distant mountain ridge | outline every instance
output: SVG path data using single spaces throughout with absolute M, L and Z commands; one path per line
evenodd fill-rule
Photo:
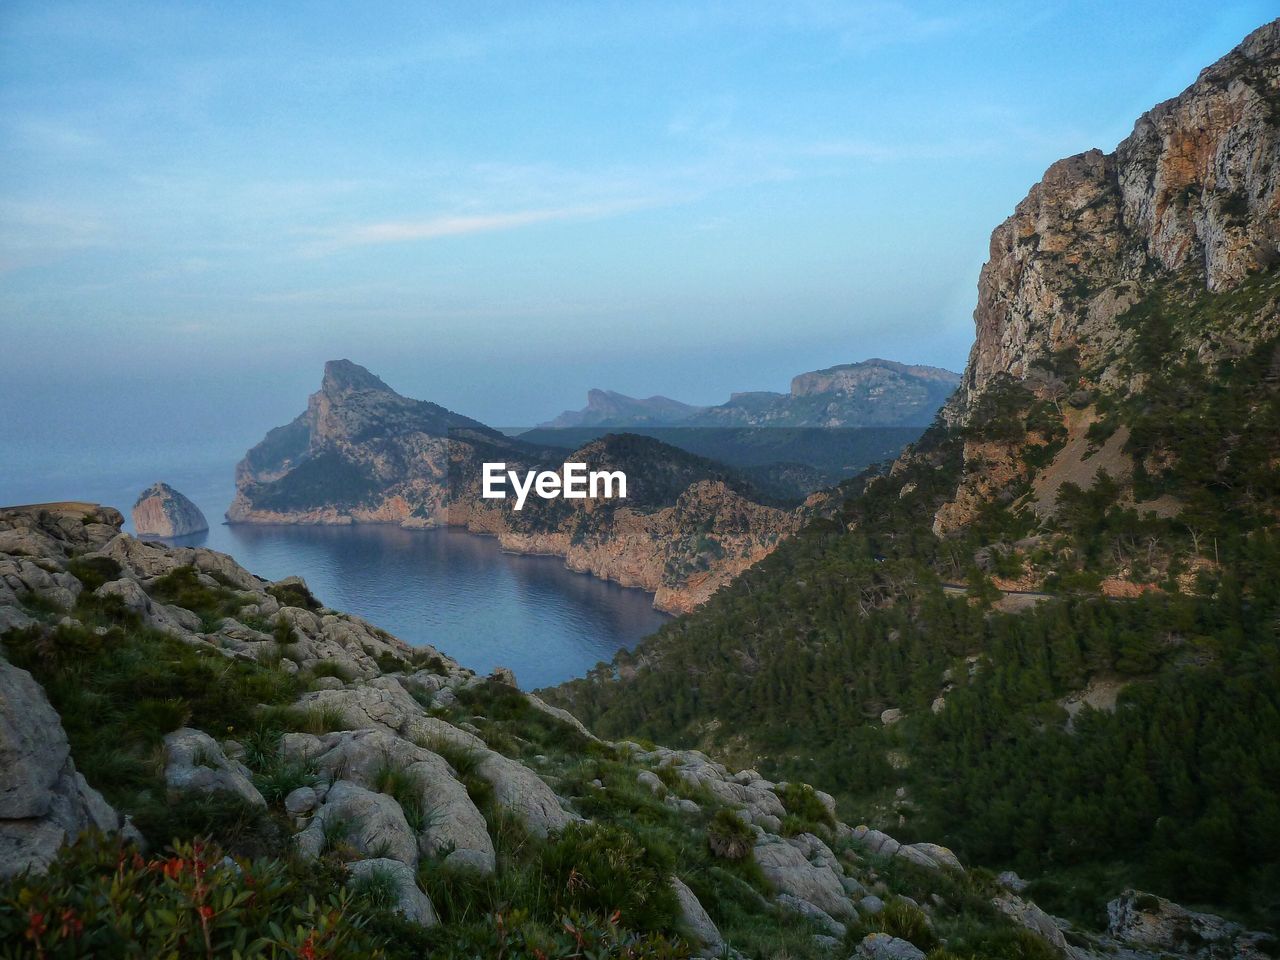
M 777 427 L 832 428 L 927 426 L 961 381 L 961 375 L 944 369 L 874 358 L 797 375 L 792 379 L 790 392 L 748 391 L 733 393 L 726 403 L 715 406 L 694 406 L 659 395 L 640 400 L 612 391 L 591 389 L 586 408 L 566 412 L 539 427 L 552 429 L 588 426 Z

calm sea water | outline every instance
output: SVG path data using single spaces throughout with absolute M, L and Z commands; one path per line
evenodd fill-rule
M 271 579 L 300 574 L 325 605 L 360 615 L 412 644 L 431 643 L 466 666 L 485 673 L 500 664 L 512 668 L 525 690 L 578 677 L 622 647 L 630 648 L 670 618 L 652 609 L 652 595 L 568 571 L 559 558 L 504 554 L 495 540 L 452 530 L 410 531 L 391 526 L 317 527 L 228 526 L 220 522 L 233 494 L 234 452 L 183 451 L 154 450 L 132 459 L 104 454 L 62 460 L 59 465 L 19 469 L 12 460 L 0 467 L 0 505 L 82 498 L 118 507 L 126 517 L 138 493 L 152 482 L 163 479 L 195 501 L 211 524 L 210 532 L 180 541 L 226 552 L 255 574 Z

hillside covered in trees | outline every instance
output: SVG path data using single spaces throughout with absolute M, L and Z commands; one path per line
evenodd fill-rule
M 1149 111 L 1112 155 L 1093 151 L 1056 163 L 994 235 L 979 287 L 977 338 L 961 388 L 928 432 L 896 462 L 865 473 L 831 494 L 825 515 L 694 613 L 667 626 L 640 648 L 555 691 L 555 698 L 604 732 L 630 730 L 723 754 L 777 776 L 803 776 L 838 786 L 843 809 L 878 810 L 879 821 L 907 834 L 941 836 L 967 857 L 1025 872 L 1040 900 L 1083 923 L 1100 924 L 1105 899 L 1129 883 L 1280 927 L 1280 361 L 1280 125 L 1280 26 L 1258 30 L 1179 97 Z

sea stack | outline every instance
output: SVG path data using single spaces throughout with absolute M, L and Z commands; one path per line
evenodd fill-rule
M 142 492 L 132 508 L 132 516 L 137 536 L 179 537 L 209 530 L 206 519 L 198 507 L 186 496 L 163 482 L 157 482 Z

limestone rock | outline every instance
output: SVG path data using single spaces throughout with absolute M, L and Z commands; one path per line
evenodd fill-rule
M 324 852 L 327 842 L 344 846 L 366 857 L 388 858 L 413 867 L 419 862 L 418 839 L 409 826 L 399 805 L 391 797 L 368 790 L 350 781 L 338 780 L 327 792 L 324 802 L 305 829 L 294 838 L 300 856 L 311 859 L 317 858 Z
M 703 947 L 717 953 L 723 949 L 724 941 L 717 927 L 690 888 L 677 877 L 672 876 L 670 882 L 678 900 L 682 923 L 694 941 Z
M 1012 894 L 995 897 L 991 902 L 998 910 L 1045 941 L 1059 953 L 1065 956 L 1071 956 L 1071 950 L 1061 930 L 1051 917 L 1035 904 Z
M 209 793 L 222 792 L 232 794 L 255 806 L 266 807 L 266 802 L 251 780 L 249 770 L 241 763 L 228 759 L 215 740 L 201 731 L 183 727 L 164 736 L 165 782 L 171 791 L 181 793 L 186 792 Z
M 158 482 L 142 492 L 132 508 L 132 518 L 137 535 L 169 538 L 186 536 L 208 530 L 208 523 L 199 508 L 187 497 L 164 482 Z
M 906 940 L 896 938 L 884 933 L 874 933 L 867 936 L 860 942 L 853 957 L 868 960 L 925 960 L 925 953 Z
M 1248 932 L 1238 925 L 1215 915 L 1192 911 L 1163 898 L 1128 888 L 1107 906 L 1109 935 L 1136 947 L 1189 956 L 1230 956 L 1247 960 L 1260 960 L 1271 953 L 1259 947 L 1266 935 Z
M 845 894 L 838 875 L 829 866 L 812 864 L 796 846 L 765 837 L 753 846 L 754 859 L 766 878 L 780 894 L 788 894 L 813 904 L 834 917 L 847 917 L 855 914 L 852 905 Z
M 109 833 L 120 829 L 120 820 L 113 808 L 76 771 L 60 720 L 39 685 L 30 674 L 0 658 L 0 880 L 29 870 L 44 872 L 62 846 L 90 827 Z
M 872 894 L 867 894 L 859 901 L 858 906 L 859 911 L 868 916 L 873 916 L 878 914 L 883 911 L 885 904 L 881 898 Z
M 69 746 L 59 718 L 39 685 L 29 673 L 0 659 L 0 778 L 0 818 L 17 819 L 44 816 L 52 803 L 51 788 L 60 777 L 70 755 Z
M 395 892 L 396 901 L 394 910 L 409 921 L 423 927 L 433 927 L 438 921 L 434 908 L 429 898 L 417 885 L 413 870 L 407 865 L 397 860 L 385 858 L 374 858 L 354 862 L 348 865 L 348 872 L 353 880 L 366 880 L 372 877 L 390 882 Z
M 281 744 L 285 754 L 308 760 L 321 775 L 341 779 L 370 790 L 376 789 L 379 775 L 388 769 L 393 769 L 414 784 L 420 809 L 428 815 L 417 839 L 420 854 L 434 856 L 451 851 L 471 851 L 478 857 L 470 862 L 484 873 L 492 873 L 495 862 L 495 854 L 485 821 L 446 760 L 431 751 L 382 729 L 362 729 L 328 734 L 319 737 L 303 734 L 286 735 Z
M 308 786 L 302 786 L 291 791 L 284 799 L 284 806 L 287 813 L 295 817 L 305 816 L 312 812 L 318 804 L 319 800 L 314 789 Z

